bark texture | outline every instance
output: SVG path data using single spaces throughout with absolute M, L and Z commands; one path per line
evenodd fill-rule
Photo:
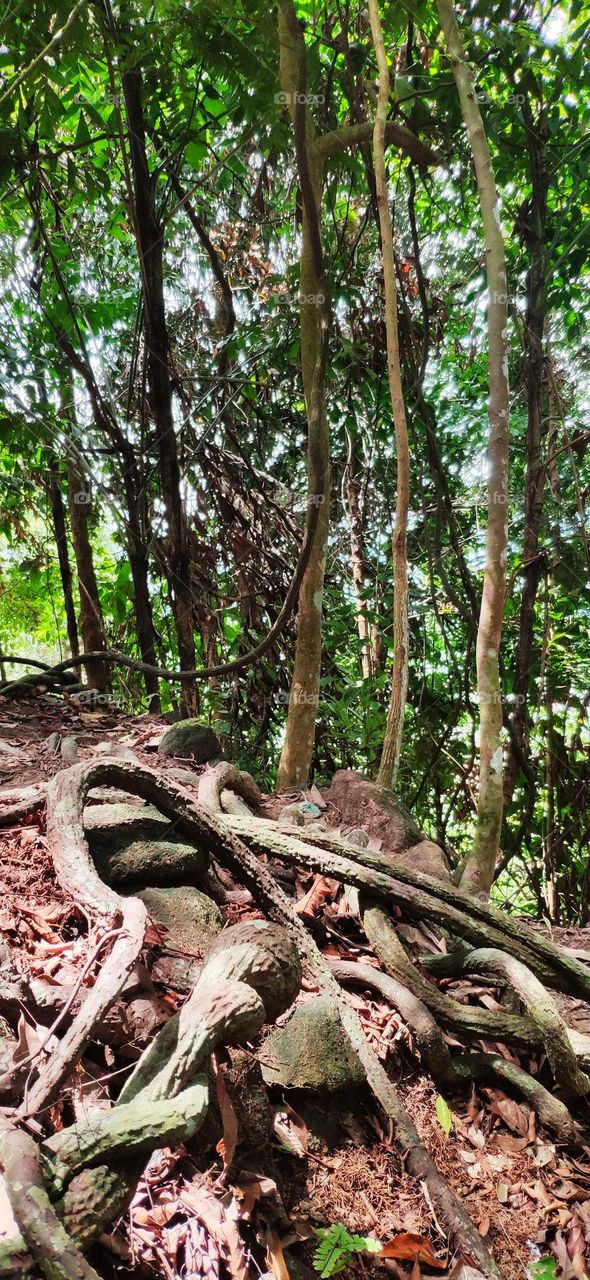
M 374 126 L 373 141 L 376 195 L 380 230 L 384 280 L 388 378 L 396 441 L 397 471 L 396 511 L 392 545 L 394 582 L 393 644 L 394 648 L 391 696 L 381 759 L 377 779 L 380 784 L 391 787 L 395 784 L 400 759 L 408 682 L 409 656 L 409 596 L 407 550 L 407 535 L 409 500 L 410 460 L 406 415 L 402 384 L 398 330 L 396 273 L 389 191 L 385 163 L 385 144 L 387 117 L 389 108 L 390 77 L 381 24 L 378 0 L 369 0 L 369 14 L 379 73 L 378 101 Z
M 461 884 L 476 894 L 487 895 L 492 883 L 499 843 L 503 809 L 503 783 L 502 708 L 499 666 L 499 652 L 507 581 L 509 400 L 507 349 L 507 274 L 498 195 L 489 148 L 475 88 L 474 77 L 467 57 L 451 0 L 437 0 L 438 13 L 457 88 L 474 164 L 483 226 L 488 294 L 487 320 L 489 387 L 488 488 L 488 508 L 486 542 L 486 561 L 476 649 L 478 694 L 480 710 L 480 760 L 477 820 L 474 848 L 463 867 Z

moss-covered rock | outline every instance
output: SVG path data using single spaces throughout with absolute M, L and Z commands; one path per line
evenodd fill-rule
M 164 835 L 171 825 L 168 819 L 153 806 L 118 802 L 116 803 L 87 805 L 84 810 L 84 825 L 92 852 L 100 849 L 109 852 L 123 840 L 129 841 L 134 838 L 151 838 Z
M 103 846 L 93 856 L 100 876 L 106 883 L 115 887 L 140 884 L 144 886 L 176 886 L 190 884 L 204 876 L 209 864 L 208 856 L 205 851 L 184 843 L 169 840 L 148 839 L 126 842 L 106 853 Z
M 360 1085 L 365 1079 L 363 1070 L 344 1032 L 337 1012 L 327 997 L 319 997 L 297 1006 L 287 1024 L 272 1031 L 264 1043 L 261 1060 L 263 1078 L 268 1085 L 277 1084 L 287 1088 L 302 1088 L 330 1093 Z
M 165 732 L 158 746 L 158 751 L 162 756 L 181 758 L 192 758 L 196 763 L 201 764 L 221 755 L 221 744 L 215 732 L 208 726 L 201 724 L 197 719 L 189 718 L 172 725 Z
M 205 894 L 195 887 L 187 885 L 173 888 L 149 888 L 139 891 L 137 895 L 146 905 L 149 915 L 156 924 L 164 925 L 167 930 L 166 945 L 189 955 L 200 957 L 206 954 L 222 927 L 223 922 L 219 907 Z

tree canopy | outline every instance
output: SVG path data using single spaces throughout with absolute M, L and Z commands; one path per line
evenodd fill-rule
M 4 7 L 0 51 L 0 485 L 0 637 L 6 681 L 23 674 L 10 655 L 55 664 L 85 652 L 118 651 L 151 667 L 188 670 L 244 663 L 205 679 L 173 681 L 95 657 L 83 668 L 90 684 L 128 709 L 184 707 L 213 720 L 233 758 L 273 781 L 289 717 L 292 744 L 310 731 L 310 777 L 322 780 L 342 766 L 376 774 L 386 731 L 395 646 L 392 538 L 399 475 L 388 375 L 387 313 L 373 139 L 378 68 L 365 4 L 284 2 L 278 15 L 262 4 L 126 0 L 124 4 L 19 0 Z M 477 0 L 456 10 L 495 177 L 507 274 L 505 340 L 510 394 L 506 585 L 500 659 L 504 810 L 494 894 L 526 911 L 585 924 L 590 911 L 587 845 L 590 826 L 590 546 L 586 512 L 589 472 L 588 271 L 588 6 L 576 0 L 545 6 Z M 482 227 L 472 149 L 436 4 L 380 5 L 390 82 L 384 156 L 393 235 L 399 361 L 409 445 L 407 700 L 396 789 L 426 830 L 460 862 L 472 848 L 476 822 L 481 696 L 476 684 L 476 641 L 486 555 L 489 375 L 487 245 Z M 314 608 L 322 626 L 317 680 L 292 680 L 293 665 L 316 661 L 303 651 Z M 299 564 L 293 607 L 269 645 L 248 662 L 279 616 Z M 314 431 L 321 455 L 314 475 Z

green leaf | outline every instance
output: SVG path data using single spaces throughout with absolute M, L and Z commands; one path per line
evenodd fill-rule
M 453 1118 L 451 1110 L 445 1100 L 441 1095 L 437 1095 L 435 1104 L 436 1114 L 440 1125 L 446 1137 L 449 1137 L 453 1127 Z
M 203 160 L 207 153 L 207 148 L 203 143 L 195 142 L 189 142 L 185 149 L 185 157 L 187 161 L 194 169 L 199 170 Z
M 555 1258 L 545 1257 L 532 1264 L 529 1270 L 529 1274 L 532 1280 L 555 1280 L 557 1273 L 556 1262 Z
M 318 1235 L 322 1238 L 314 1257 L 314 1267 L 319 1273 L 321 1277 L 329 1277 L 344 1269 L 348 1264 L 352 1254 L 361 1252 L 378 1253 L 382 1247 L 380 1242 L 371 1237 L 354 1234 L 350 1234 L 342 1224 L 335 1224 L 330 1228 L 324 1231 L 319 1231 Z

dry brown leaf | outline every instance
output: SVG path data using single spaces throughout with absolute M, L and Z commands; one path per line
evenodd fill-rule
M 273 1230 L 269 1228 L 265 1233 L 264 1238 L 264 1242 L 266 1246 L 266 1260 L 268 1265 L 275 1280 L 290 1280 L 289 1272 L 285 1260 L 282 1248 L 278 1234 Z
M 528 1135 L 522 1138 L 518 1138 L 505 1134 L 496 1134 L 496 1140 L 498 1145 L 502 1151 L 510 1153 L 520 1152 L 529 1145 L 529 1140 Z
M 500 1117 L 512 1132 L 530 1141 L 529 1122 L 529 1113 L 525 1112 L 516 1102 L 506 1097 L 499 1096 L 494 1093 L 491 1099 L 491 1108 L 494 1114 Z
M 382 1258 L 390 1258 L 407 1261 L 427 1263 L 431 1267 L 440 1270 L 446 1270 L 446 1263 L 439 1260 L 434 1253 L 432 1245 L 429 1239 L 421 1234 L 405 1232 L 399 1234 L 385 1244 L 376 1256 Z
M 216 1085 L 216 1092 L 223 1125 L 223 1136 L 219 1141 L 216 1148 L 223 1161 L 224 1173 L 231 1164 L 233 1160 L 237 1143 L 238 1133 L 238 1125 L 237 1116 L 226 1089 L 223 1074 L 223 1069 L 217 1054 L 212 1054 L 212 1062 Z
M 308 1129 L 304 1121 L 287 1103 L 283 1103 L 282 1107 L 275 1109 L 273 1120 L 274 1131 L 283 1145 L 294 1154 L 302 1158 L 307 1154 L 309 1137 Z
M 448 1275 L 448 1280 L 485 1280 L 484 1276 L 479 1270 L 464 1262 L 459 1260 Z
M 293 907 L 298 914 L 314 915 L 329 899 L 333 898 L 338 888 L 338 882 L 321 875 L 316 875 L 311 887 L 307 892 Z

